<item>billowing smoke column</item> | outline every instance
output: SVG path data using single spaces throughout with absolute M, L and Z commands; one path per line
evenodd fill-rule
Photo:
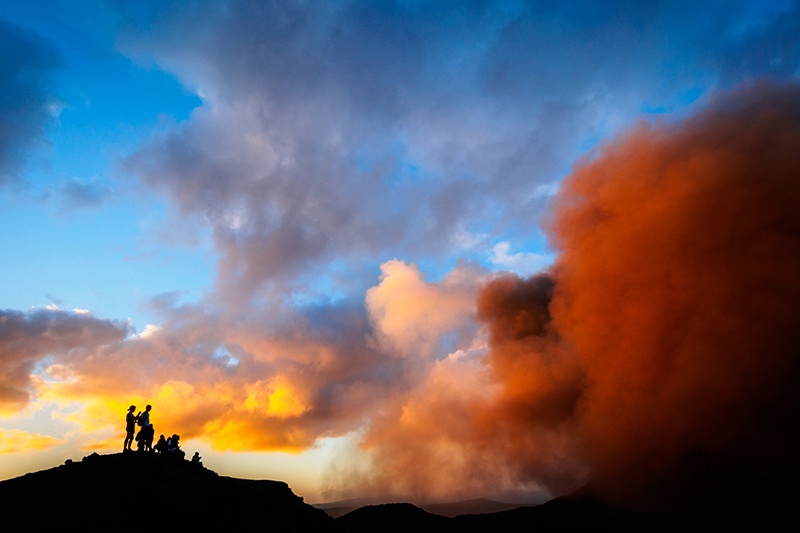
M 550 277 L 541 275 L 525 280 L 510 275 L 493 280 L 480 294 L 478 300 L 478 317 L 487 324 L 491 349 L 487 357 L 492 379 L 502 385 L 500 391 L 475 415 L 476 425 L 495 451 L 504 457 L 510 471 L 516 473 L 520 481 L 540 484 L 556 495 L 572 491 L 584 482 L 586 473 L 576 442 L 576 423 L 575 412 L 581 389 L 583 374 L 575 354 L 562 344 L 552 327 L 549 308 L 555 285 Z
M 486 287 L 479 301 L 480 314 L 491 330 L 492 353 L 487 361 L 504 390 L 494 408 L 507 428 L 516 427 L 523 436 L 545 423 L 554 429 L 564 427 L 578 459 L 588 467 L 592 490 L 601 498 L 633 510 L 685 518 L 737 509 L 772 511 L 797 504 L 800 467 L 797 450 L 800 415 L 800 113 L 800 87 L 755 84 L 718 98 L 702 113 L 679 124 L 641 125 L 587 159 L 562 185 L 547 224 L 558 258 L 549 280 L 498 280 Z M 511 459 L 531 466 L 530 477 L 542 480 L 541 472 L 520 446 Z

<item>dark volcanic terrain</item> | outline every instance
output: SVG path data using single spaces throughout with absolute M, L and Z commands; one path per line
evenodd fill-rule
M 107 455 L 92 454 L 82 460 L 0 482 L 0 508 L 8 519 L 24 519 L 26 529 L 41 530 L 48 529 L 94 531 L 106 530 L 125 531 L 180 528 L 184 530 L 341 532 L 412 531 L 458 532 L 475 530 L 500 532 L 513 531 L 551 532 L 564 531 L 691 531 L 736 524 L 736 516 L 716 517 L 711 521 L 675 524 L 668 519 L 636 523 L 597 501 L 584 491 L 565 497 L 556 498 L 538 506 L 524 506 L 503 511 L 447 516 L 447 506 L 440 515 L 409 503 L 397 503 L 363 506 L 334 518 L 324 510 L 305 503 L 285 482 L 266 480 L 246 480 L 222 476 L 202 466 L 166 455 L 133 452 Z M 767 514 L 757 520 L 763 527 L 775 522 Z
M 475 527 L 495 529 L 499 531 L 572 531 L 619 524 L 588 506 L 576 503 L 574 509 L 567 509 L 558 499 L 537 507 L 523 507 L 508 511 L 450 517 L 434 514 L 414 505 L 403 503 L 364 506 L 335 518 L 324 511 L 306 503 L 283 482 L 266 480 L 247 480 L 221 476 L 207 468 L 165 455 L 133 452 L 107 455 L 92 454 L 81 460 L 0 482 L 0 507 L 8 518 L 22 517 L 36 530 L 49 529 L 95 531 L 103 530 L 124 531 L 171 528 L 234 531 L 314 531 L 351 532 L 414 529 L 425 531 L 468 531 Z
M 286 483 L 278 481 L 239 479 L 221 476 L 210 470 L 186 460 L 160 454 L 131 452 L 108 455 L 91 454 L 80 461 L 0 482 L 0 506 L 8 517 L 19 512 L 35 531 L 55 528 L 77 531 L 127 531 L 171 528 L 230 531 L 280 530 L 325 531 L 334 522 L 324 511 L 313 508 L 293 493 Z

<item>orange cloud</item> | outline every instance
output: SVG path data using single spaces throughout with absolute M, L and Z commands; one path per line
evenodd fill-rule
M 51 436 L 27 432 L 13 429 L 9 430 L 4 430 L 0 429 L 0 454 L 17 453 L 46 450 L 64 443 L 63 439 L 58 439 Z
M 362 449 L 370 454 L 374 469 L 368 478 L 372 491 L 382 494 L 400 494 L 426 500 L 466 497 L 480 491 L 492 490 L 491 479 L 502 485 L 502 465 L 492 460 L 494 456 L 487 442 L 481 442 L 478 430 L 472 423 L 474 412 L 491 397 L 492 386 L 484 365 L 480 363 L 480 352 L 471 356 L 451 357 L 437 362 L 421 385 L 407 394 L 395 399 L 383 415 L 374 420 L 362 443 Z
M 66 312 L 59 309 L 38 309 L 27 313 L 11 311 L 0 311 L 0 412 L 10 414 L 19 411 L 32 399 L 35 377 L 34 369 L 48 358 L 65 358 L 82 357 L 101 347 L 121 341 L 127 333 L 127 325 L 119 322 L 100 320 L 83 313 Z
M 389 351 L 404 356 L 425 357 L 431 355 L 444 333 L 459 329 L 473 311 L 474 305 L 476 273 L 462 267 L 452 272 L 438 284 L 426 283 L 418 267 L 392 259 L 383 264 L 380 284 L 368 290 L 365 300 L 379 342 Z

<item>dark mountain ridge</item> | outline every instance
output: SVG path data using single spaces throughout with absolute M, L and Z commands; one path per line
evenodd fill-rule
M 299 528 L 306 531 L 326 531 L 334 521 L 323 511 L 306 504 L 283 481 L 247 480 L 222 476 L 198 464 L 163 454 L 131 452 L 107 455 L 92 454 L 77 462 L 68 462 L 58 467 L 29 474 L 0 482 L 0 506 L 8 516 L 24 510 L 26 519 L 30 517 L 37 530 L 52 527 L 91 531 L 108 528 L 118 531 L 131 531 L 143 528 L 197 527 L 201 530 L 213 529 L 250 531 L 263 530 L 265 525 L 284 530 Z
M 221 476 L 209 469 L 186 460 L 160 454 L 132 452 L 106 455 L 91 454 L 80 461 L 68 461 L 63 465 L 0 482 L 0 508 L 9 516 L 33 517 L 31 523 L 38 529 L 53 528 L 92 531 L 108 528 L 118 531 L 135 531 L 143 527 L 216 529 L 244 531 L 269 530 L 286 531 L 353 532 L 413 528 L 441 531 L 464 531 L 474 527 L 501 527 L 509 532 L 518 529 L 521 523 L 528 529 L 542 516 L 549 515 L 550 503 L 539 506 L 486 514 L 473 514 L 450 517 L 432 513 L 409 503 L 399 503 L 363 506 L 334 519 L 323 510 L 306 503 L 283 482 L 268 480 L 248 480 Z M 594 512 L 587 515 L 571 513 L 573 517 L 560 525 L 566 526 L 578 519 L 600 525 Z M 537 511 L 533 516 L 513 511 Z M 548 531 L 567 531 L 572 529 L 559 527 Z
M 422 503 L 414 504 L 429 513 L 452 518 L 464 514 L 483 514 L 492 513 L 537 505 L 532 503 L 506 503 L 483 498 L 450 502 Z M 362 507 L 378 505 L 392 502 L 405 501 L 400 499 L 388 497 L 371 499 L 363 498 L 316 504 L 311 504 L 323 510 L 332 517 L 336 518 Z
M 118 531 L 132 531 L 144 528 L 196 528 L 200 530 L 357 532 L 414 529 L 425 531 L 458 532 L 473 530 L 558 532 L 600 530 L 614 532 L 639 531 L 696 531 L 723 526 L 745 526 L 741 512 L 703 517 L 679 524 L 665 515 L 637 521 L 593 497 L 588 489 L 534 506 L 522 506 L 504 511 L 446 516 L 406 502 L 363 506 L 335 518 L 321 509 L 306 503 L 282 481 L 240 479 L 223 476 L 189 461 L 160 454 L 131 452 L 107 455 L 92 454 L 78 461 L 0 482 L 0 508 L 8 518 L 23 517 L 35 531 L 50 528 L 91 531 L 109 528 Z M 750 512 L 749 525 L 767 526 L 776 523 L 774 514 Z M 444 505 L 443 512 L 453 512 Z M 483 505 L 496 503 L 482 500 Z M 739 531 L 752 529 L 735 527 Z

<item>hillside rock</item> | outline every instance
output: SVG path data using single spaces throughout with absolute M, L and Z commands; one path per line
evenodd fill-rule
M 92 454 L 80 461 L 0 482 L 0 501 L 6 517 L 23 516 L 37 530 L 48 528 L 91 531 L 98 531 L 102 528 L 118 531 L 172 527 L 246 531 L 283 530 L 330 531 L 334 520 L 324 512 L 309 505 L 293 493 L 286 483 L 278 481 L 239 479 L 221 476 L 210 470 L 185 460 L 159 454 L 133 452 L 107 455 Z

